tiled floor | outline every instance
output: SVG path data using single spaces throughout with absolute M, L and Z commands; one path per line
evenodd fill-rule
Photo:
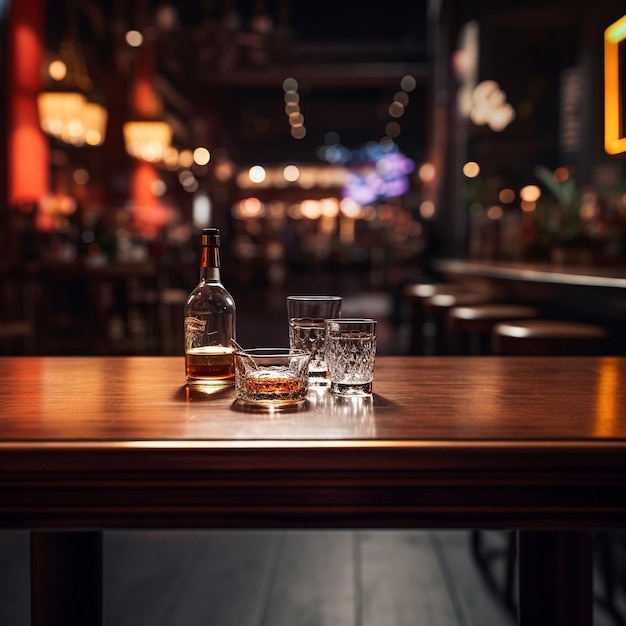
M 516 621 L 484 583 L 471 556 L 468 531 L 217 531 L 111 531 L 104 534 L 104 592 L 105 626 L 510 626 Z M 29 622 L 29 592 L 28 573 L 29 533 L 21 531 L 1 531 L 0 536 L 0 625 L 5 626 L 27 626 Z M 615 625 L 603 611 L 596 611 L 595 626 Z M 503 534 L 489 531 L 486 537 L 492 548 L 502 544 Z

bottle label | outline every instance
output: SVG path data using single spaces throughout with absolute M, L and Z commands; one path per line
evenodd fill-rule
M 186 332 L 191 333 L 203 333 L 206 327 L 207 319 L 202 319 L 195 317 L 189 316 L 185 318 L 185 328 Z

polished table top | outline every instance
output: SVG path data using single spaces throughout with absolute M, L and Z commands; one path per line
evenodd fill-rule
M 626 518 L 626 358 L 379 357 L 376 364 L 374 396 L 370 401 L 346 401 L 312 390 L 306 406 L 294 412 L 247 412 L 236 405 L 232 386 L 210 395 L 190 390 L 182 383 L 184 365 L 181 357 L 21 357 L 0 359 L 0 525 L 21 527 L 90 526 L 352 526 L 535 527 L 620 526 Z
M 626 358 L 377 357 L 373 399 L 336 398 L 324 388 L 311 388 L 305 405 L 283 412 L 238 406 L 232 385 L 205 392 L 185 386 L 183 357 L 0 357 L 0 445 L 12 447 L 13 443 L 83 441 L 99 446 L 116 445 L 120 442 L 185 440 L 191 442 L 227 440 L 243 447 L 249 440 L 324 441 L 365 440 L 374 443 L 398 440 L 410 445 L 437 440 L 460 446 L 474 442 L 503 442 L 521 447 L 530 442 L 556 447 L 575 440 L 580 447 L 626 443 Z

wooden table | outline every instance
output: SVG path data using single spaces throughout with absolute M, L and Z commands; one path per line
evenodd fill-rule
M 360 528 L 510 528 L 519 530 L 520 624 L 581 625 L 591 624 L 591 530 L 626 527 L 626 358 L 379 357 L 376 364 L 374 398 L 344 402 L 324 392 L 310 391 L 307 406 L 292 412 L 248 411 L 236 404 L 232 387 L 206 394 L 184 387 L 181 357 L 21 357 L 0 359 L 0 527 L 32 529 L 33 625 L 101 621 L 101 530 L 115 528 Z

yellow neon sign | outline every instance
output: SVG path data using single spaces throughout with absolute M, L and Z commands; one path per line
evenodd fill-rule
M 606 29 L 604 35 L 604 62 L 605 84 L 605 151 L 609 154 L 617 154 L 626 152 L 626 136 L 624 136 L 623 122 L 621 113 L 622 105 L 620 91 L 619 43 L 626 39 L 626 15 Z

